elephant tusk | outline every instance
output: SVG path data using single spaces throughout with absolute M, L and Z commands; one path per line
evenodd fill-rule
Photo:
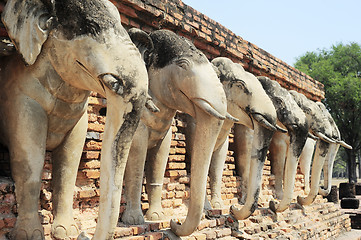
M 153 101 L 151 97 L 148 95 L 147 94 L 147 99 L 145 104 L 146 108 L 152 112 L 160 112 L 160 110 Z
M 226 118 L 226 117 L 222 115 L 212 107 L 209 103 L 202 99 L 196 98 L 198 99 L 192 99 L 192 103 L 193 101 L 195 105 L 196 105 L 201 109 L 210 115 L 215 117 L 221 120 L 225 120 Z
M 336 141 L 328 137 L 327 136 L 320 132 L 315 132 L 315 136 L 319 137 L 320 139 L 328 143 L 336 143 Z
M 283 128 L 278 125 L 276 125 L 276 129 L 281 132 L 283 133 L 287 133 L 288 131 L 288 130 Z
M 234 117 L 230 114 L 227 112 L 226 114 L 226 118 L 234 122 L 239 122 L 239 119 Z
M 350 150 L 354 148 L 350 145 L 341 140 L 338 140 L 337 143 L 344 147 L 344 148 L 349 149 L 350 149 Z
M 272 131 L 276 131 L 278 129 L 270 123 L 260 114 L 256 113 L 251 113 L 252 117 L 264 127 L 267 129 L 268 129 Z
M 308 135 L 308 137 L 314 140 L 318 140 L 320 138 L 316 136 L 309 132 Z

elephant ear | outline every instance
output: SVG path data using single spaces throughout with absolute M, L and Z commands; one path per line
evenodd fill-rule
M 140 52 L 143 59 L 147 66 L 151 65 L 150 64 L 150 55 L 152 52 L 154 48 L 153 42 L 149 35 L 145 32 L 139 29 L 135 28 L 130 28 L 132 29 L 129 29 L 128 33 L 131 39 L 136 46 Z
M 215 72 L 218 78 L 220 78 L 221 74 L 220 70 L 213 64 L 212 65 L 213 69 Z
M 33 65 L 41 51 L 43 43 L 47 40 L 53 18 L 50 17 L 49 10 L 40 0 L 8 0 L 2 15 L 2 20 L 7 30 L 8 34 L 18 51 L 22 56 L 27 65 Z

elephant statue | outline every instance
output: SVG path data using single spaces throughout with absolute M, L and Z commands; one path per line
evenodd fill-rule
M 161 110 L 158 112 L 144 111 L 131 147 L 125 175 L 125 194 L 127 202 L 126 210 L 123 214 L 122 221 L 129 224 L 141 224 L 144 220 L 140 204 L 144 166 L 146 177 L 146 189 L 148 194 L 149 206 L 146 216 L 148 220 L 160 220 L 163 216 L 163 210 L 161 204 L 161 196 L 164 176 L 170 148 L 171 136 L 171 124 L 177 109 L 192 116 L 196 122 L 196 128 L 194 137 L 195 143 L 192 147 L 191 157 L 197 160 L 192 162 L 191 167 L 190 201 L 187 216 L 184 223 L 180 225 L 172 220 L 171 229 L 177 236 L 185 236 L 190 234 L 197 228 L 202 216 L 206 190 L 207 175 L 210 163 L 212 151 L 223 122 L 227 115 L 227 105 L 225 93 L 211 64 L 203 53 L 198 50 L 190 41 L 168 30 L 158 30 L 149 34 L 137 29 L 129 29 L 130 36 L 143 54 L 147 67 L 149 79 L 149 88 L 148 92 L 156 106 Z M 152 40 L 153 47 L 147 48 L 142 42 Z
M 10 37 L 16 48 L 18 53 L 0 59 L 0 72 L 1 90 L 0 113 L 2 117 L 0 124 L 0 141 L 9 148 L 12 177 L 14 177 L 18 214 L 15 226 L 10 234 L 10 239 L 23 240 L 35 240 L 44 239 L 44 232 L 38 216 L 38 204 L 41 186 L 41 179 L 46 150 L 52 151 L 53 171 L 53 207 L 54 219 L 52 227 L 52 236 L 57 239 L 68 239 L 79 234 L 72 212 L 74 187 L 87 130 L 87 108 L 90 91 L 98 92 L 107 98 L 107 116 L 101 154 L 101 173 L 99 215 L 94 239 L 113 239 L 113 235 L 118 219 L 123 176 L 131 142 L 139 121 L 146 98 L 148 83 L 146 68 L 139 52 L 122 26 L 117 8 L 107 0 L 80 1 L 76 0 L 8 0 L 3 12 L 2 19 Z
M 239 220 L 247 218 L 253 213 L 256 208 L 261 185 L 262 172 L 269 145 L 274 132 L 281 129 L 276 125 L 277 121 L 276 111 L 270 99 L 263 89 L 261 84 L 253 74 L 246 72 L 240 64 L 232 62 L 230 59 L 223 57 L 218 57 L 212 60 L 216 72 L 223 86 L 227 100 L 227 112 L 237 119 L 225 119 L 219 136 L 213 151 L 209 173 L 211 194 L 211 206 L 214 208 L 223 208 L 223 202 L 221 198 L 222 175 L 227 154 L 228 148 L 228 136 L 233 125 L 238 126 L 237 130 L 235 130 L 235 141 L 240 153 L 236 159 L 236 164 L 242 177 L 242 189 L 245 193 L 241 195 L 245 200 L 244 205 L 240 210 L 232 206 L 231 211 L 234 216 Z M 193 142 L 194 129 L 195 123 L 191 124 L 187 120 L 187 125 L 186 138 Z M 248 134 L 237 135 L 241 131 Z M 186 144 L 186 147 L 193 146 L 193 144 Z M 244 195 L 248 196 L 246 199 Z
M 340 145 L 351 150 L 353 148 L 343 141 L 341 139 L 340 133 L 332 117 L 323 104 L 319 102 L 314 102 L 308 99 L 302 94 L 295 91 L 290 91 L 299 106 L 302 108 L 310 122 L 310 131 L 319 138 L 317 141 L 312 165 L 311 182 L 311 186 L 308 195 L 305 197 L 298 197 L 298 202 L 302 205 L 308 205 L 312 203 L 316 197 L 318 193 L 327 196 L 331 189 L 332 172 L 334 160 Z M 322 168 L 324 169 L 325 183 L 325 189 L 319 189 L 319 184 Z M 311 162 L 312 154 L 308 153 L 309 158 L 301 165 L 307 165 L 308 169 L 305 174 L 309 175 L 309 166 Z M 310 178 L 305 175 L 305 185 L 309 184 L 306 180 Z M 305 149 L 305 151 L 311 151 L 306 149 Z
M 275 177 L 275 184 L 276 198 L 282 200 L 278 203 L 271 201 L 270 204 L 270 209 L 275 212 L 280 212 L 287 209 L 293 198 L 293 194 L 295 181 L 295 177 L 297 172 L 298 161 L 308 136 L 309 125 L 304 113 L 288 91 L 275 81 L 263 76 L 258 78 L 266 92 L 271 99 L 276 109 L 279 122 L 288 129 L 288 133 L 276 132 L 274 135 L 271 142 L 269 150 L 269 156 L 271 164 L 271 170 Z

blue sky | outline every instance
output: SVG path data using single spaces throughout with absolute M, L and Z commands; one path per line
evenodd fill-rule
M 229 29 L 237 35 L 265 50 L 276 57 L 291 65 L 295 63 L 295 58 L 300 56 L 309 51 L 314 51 L 318 49 L 329 48 L 334 44 L 341 42 L 345 44 L 352 42 L 361 43 L 361 0 L 301 0 L 225 0 L 221 1 L 217 0 L 183 0 L 183 2 L 206 15 Z

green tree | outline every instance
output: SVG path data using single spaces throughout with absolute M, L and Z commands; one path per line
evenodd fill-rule
M 343 139 L 348 143 L 353 146 L 353 150 L 346 150 L 349 182 L 356 182 L 356 159 L 357 153 L 360 153 L 361 145 L 361 46 L 356 43 L 344 44 L 340 43 L 332 46 L 330 49 L 324 49 L 313 52 L 309 52 L 298 58 L 295 64 L 296 68 L 324 84 L 325 96 L 324 103 L 329 110 L 337 124 Z

